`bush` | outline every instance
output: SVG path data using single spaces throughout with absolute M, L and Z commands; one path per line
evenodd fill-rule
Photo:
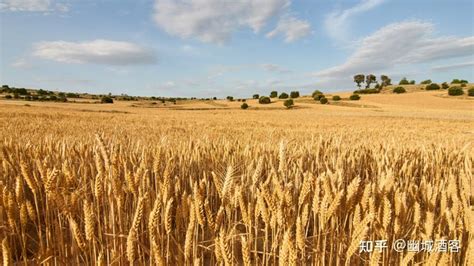
M 253 99 L 259 99 L 259 94 L 254 94 L 253 97 Z
M 373 94 L 380 93 L 380 90 L 378 89 L 362 89 L 354 91 L 354 94 Z
M 315 98 L 316 95 L 323 95 L 323 93 L 321 91 L 317 90 L 316 90 L 312 93 L 312 97 Z
M 243 103 L 241 106 L 241 109 L 245 109 L 244 110 L 248 108 L 249 107 L 247 103 Z
M 466 80 L 453 79 L 451 83 L 452 84 L 461 84 L 468 83 L 468 81 Z
M 422 84 L 430 84 L 433 82 L 429 79 L 427 80 L 425 80 L 420 83 Z
M 278 96 L 278 92 L 276 91 L 272 91 L 270 94 L 270 98 L 276 98 Z
M 79 98 L 80 97 L 79 94 L 73 93 L 67 93 L 66 96 L 68 98 Z
M 408 85 L 409 83 L 409 82 L 406 78 L 402 78 L 404 79 L 400 80 L 399 85 Z
M 461 86 L 462 87 L 466 87 L 468 85 L 465 83 L 461 83 L 460 87 Z
M 414 85 L 416 83 L 415 80 L 411 80 L 410 83 L 412 85 Z
M 259 99 L 259 103 L 262 104 L 269 104 L 271 103 L 271 99 L 269 97 L 265 96 L 261 96 Z
M 52 95 L 48 98 L 52 101 L 57 101 L 58 99 L 58 97 L 54 95 Z
M 435 83 L 432 83 L 428 85 L 424 88 L 427 90 L 439 90 L 440 88 L 440 86 L 439 85 Z
M 227 96 L 226 99 L 230 101 L 234 101 L 234 100 L 233 96 Z
M 288 99 L 284 101 L 284 106 L 288 108 L 290 108 L 294 106 L 294 104 L 293 99 Z
M 393 93 L 397 93 L 398 94 L 402 93 L 406 93 L 406 91 L 404 87 L 398 86 L 400 87 L 397 87 L 393 89 Z
M 472 88 L 468 89 L 468 96 L 474 96 L 474 87 L 470 87 Z
M 463 89 L 461 87 L 455 86 L 454 87 L 450 87 L 448 90 L 448 94 L 451 96 L 456 96 L 463 95 L 464 93 Z
M 443 90 L 444 89 L 448 89 L 449 87 L 448 83 L 447 82 L 443 82 L 441 86 Z
M 10 95 L 6 95 L 5 98 L 8 99 L 12 99 L 12 96 Z
M 326 97 L 322 94 L 317 94 L 312 98 L 316 101 L 319 101 L 320 99 Z
M 216 100 L 217 100 L 217 97 L 214 97 L 211 99 Z
M 279 99 L 286 99 L 290 96 L 286 93 L 284 92 L 280 94 Z
M 108 96 L 105 96 L 101 98 L 101 103 L 113 103 L 113 99 L 112 98 Z
M 350 96 L 349 99 L 352 100 L 360 100 L 361 97 L 357 94 L 354 94 Z
M 334 95 L 332 98 L 333 101 L 337 101 L 341 100 L 341 97 L 337 95 Z
M 328 99 L 324 97 L 320 99 L 320 103 L 323 104 L 328 104 Z
M 293 91 L 290 93 L 290 97 L 292 98 L 296 98 L 300 97 L 300 95 L 299 91 Z

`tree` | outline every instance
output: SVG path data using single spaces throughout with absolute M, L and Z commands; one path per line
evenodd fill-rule
M 410 83 L 405 76 L 404 78 L 401 78 L 403 79 L 399 81 L 399 85 L 408 85 Z
M 449 87 L 448 83 L 447 82 L 443 82 L 441 85 L 442 89 L 448 89 Z
M 412 85 L 414 85 L 416 83 L 415 80 L 411 80 L 410 83 Z
M 259 99 L 259 94 L 254 94 L 253 97 L 253 99 Z
M 430 84 L 433 82 L 429 79 L 427 80 L 425 80 L 420 83 L 422 84 Z
M 352 100 L 359 100 L 360 98 L 361 97 L 357 94 L 354 94 L 350 96 L 349 99 Z
M 286 99 L 290 96 L 286 93 L 284 92 L 280 94 L 279 99 Z
M 290 97 L 293 98 L 298 98 L 300 95 L 299 91 L 293 91 L 290 93 Z
M 245 109 L 244 110 L 248 108 L 249 107 L 247 103 L 243 103 L 241 106 L 241 109 Z
M 312 95 L 313 99 L 316 95 L 322 95 L 324 94 L 320 91 L 318 90 L 314 90 L 316 91 L 313 91 Z
M 448 89 L 448 94 L 451 96 L 456 96 L 463 95 L 464 93 L 463 89 L 462 88 L 457 86 L 453 86 Z
M 276 98 L 278 96 L 278 92 L 276 91 L 272 91 L 270 94 L 270 98 Z
M 269 104 L 271 103 L 271 99 L 269 97 L 265 96 L 261 96 L 259 99 L 259 103 L 262 104 Z
M 370 88 L 370 86 L 371 84 L 376 82 L 376 76 L 372 74 L 370 74 L 366 76 L 366 88 Z
M 384 75 L 381 75 L 381 79 L 382 83 L 381 82 L 381 87 L 383 87 L 391 85 L 391 80 L 388 76 Z
M 284 101 L 284 106 L 287 108 L 292 108 L 294 105 L 293 99 L 288 99 Z
M 354 79 L 354 82 L 358 84 L 357 85 L 359 88 L 359 90 L 361 86 L 360 84 L 364 82 L 365 78 L 365 75 L 363 74 L 358 74 L 356 75 L 355 75 L 353 79 Z
M 226 99 L 230 101 L 234 101 L 234 100 L 233 96 L 227 96 Z
M 217 100 L 217 97 L 213 97 L 213 100 Z
M 320 103 L 323 104 L 328 104 L 328 99 L 324 97 L 320 99 Z

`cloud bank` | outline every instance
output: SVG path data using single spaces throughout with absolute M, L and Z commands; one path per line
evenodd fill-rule
M 44 59 L 51 60 L 63 63 L 70 63 L 83 64 L 87 63 L 109 65 L 126 65 L 151 64 L 156 62 L 156 56 L 152 50 L 137 45 L 133 43 L 105 40 L 101 40 L 97 40 L 82 42 L 75 42 L 57 41 L 36 43 L 33 48 L 33 56 Z

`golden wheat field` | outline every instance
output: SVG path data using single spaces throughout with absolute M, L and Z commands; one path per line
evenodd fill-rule
M 237 102 L 216 101 L 208 102 L 196 101 L 180 102 L 175 106 L 153 106 L 145 102 L 117 102 L 111 105 L 79 103 L 31 103 L 26 107 L 24 101 L 0 101 L 0 235 L 3 264 L 92 265 L 417 265 L 474 265 L 474 221 L 472 187 L 474 101 L 467 98 L 449 98 L 439 92 L 414 92 L 401 95 L 364 95 L 360 101 L 320 105 L 303 98 L 297 100 L 295 109 L 285 110 L 280 102 L 259 108 L 255 101 L 249 100 L 250 109 L 241 111 Z M 395 250 L 391 244 L 400 239 L 407 241 L 434 241 L 433 250 Z M 361 242 L 385 240 L 387 247 L 381 251 L 363 252 Z M 459 240 L 459 250 L 442 250 L 437 244 Z

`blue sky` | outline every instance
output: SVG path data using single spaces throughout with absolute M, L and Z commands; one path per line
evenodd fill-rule
M 213 0 L 104 0 L 100 1 L 82 0 L 0 0 L 0 15 L 1 23 L 0 83 L 14 86 L 78 92 L 126 94 L 132 95 L 204 97 L 232 95 L 238 97 L 248 97 L 254 93 L 267 94 L 270 90 L 310 92 L 315 89 L 326 91 L 351 90 L 355 87 L 351 77 L 358 73 L 388 74 L 394 82 L 404 77 L 418 81 L 429 78 L 437 82 L 448 81 L 453 78 L 474 79 L 474 39 L 473 2 L 469 0 L 333 0 L 237 0 L 233 1 Z

